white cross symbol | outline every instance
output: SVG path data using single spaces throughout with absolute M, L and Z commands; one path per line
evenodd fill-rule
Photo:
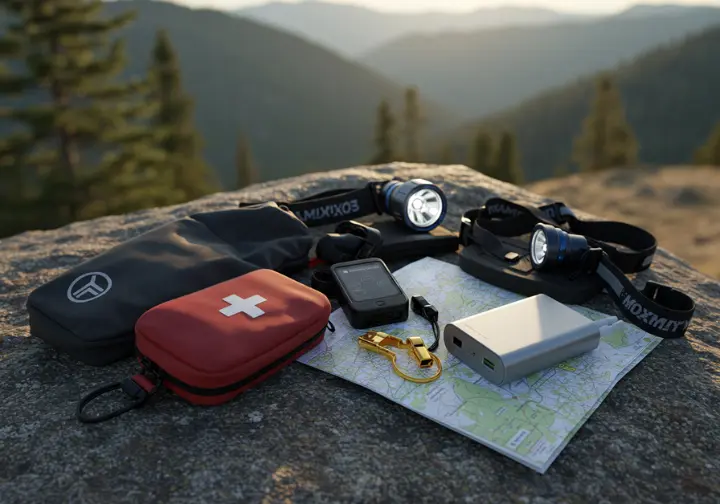
M 255 295 L 247 299 L 244 299 L 234 294 L 222 299 L 231 305 L 218 310 L 225 316 L 230 317 L 240 313 L 244 313 L 254 319 L 266 313 L 264 311 L 257 307 L 257 305 L 268 300 L 258 295 Z

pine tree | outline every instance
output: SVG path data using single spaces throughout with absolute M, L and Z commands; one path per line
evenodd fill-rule
M 35 196 L 28 186 L 31 178 L 20 162 L 30 146 L 30 136 L 25 132 L 16 132 L 0 140 L 0 237 L 15 234 L 34 226 L 34 222 L 39 219 L 35 211 Z M 7 95 L 12 99 L 16 97 L 25 86 L 23 76 L 15 76 L 8 71 L 7 67 L 0 63 L 0 92 Z M 22 55 L 22 47 L 17 37 L 10 33 L 6 33 L 0 39 L 0 60 L 20 59 Z M 9 111 L 0 109 L 0 120 L 9 115 Z
M 251 148 L 249 143 L 244 135 L 240 134 L 238 140 L 236 152 L 236 189 L 241 189 L 259 181 L 259 177 L 254 163 Z
M 210 169 L 203 160 L 201 153 L 202 143 L 200 137 L 193 124 L 193 102 L 184 92 L 181 81 L 181 73 L 178 60 L 167 32 L 161 29 L 157 32 L 153 51 L 150 72 L 150 101 L 157 105 L 157 112 L 152 121 L 153 130 L 158 137 L 159 145 L 167 156 L 167 162 L 173 169 L 173 186 L 177 191 L 178 202 L 195 199 L 215 190 L 218 184 Z
M 524 176 L 518 160 L 519 156 L 517 150 L 516 141 L 514 135 L 508 132 L 504 132 L 501 136 L 499 145 L 497 158 L 492 175 L 496 179 L 518 185 L 524 183 Z
M 610 77 L 604 76 L 598 79 L 594 101 L 589 114 L 584 120 L 581 134 L 574 141 L 574 160 L 579 166 L 581 171 L 597 171 L 615 167 L 637 164 L 639 147 L 635 135 L 625 117 L 624 107 L 619 91 Z
M 694 160 L 696 164 L 720 166 L 720 122 L 710 134 L 705 144 L 698 149 L 695 153 Z
M 405 151 L 404 160 L 408 162 L 419 162 L 421 159 L 419 149 L 419 136 L 422 125 L 422 121 L 417 88 L 411 87 L 406 89 L 405 94 L 404 126 L 405 146 Z
M 472 168 L 477 171 L 492 176 L 491 173 L 493 170 L 492 162 L 493 148 L 493 138 L 486 132 L 482 130 L 477 133 L 471 151 L 471 159 L 469 163 Z
M 377 110 L 377 118 L 375 135 L 376 153 L 369 163 L 376 164 L 390 163 L 395 161 L 395 140 L 394 136 L 395 120 L 391 108 L 387 101 L 383 100 L 380 104 Z
M 36 217 L 28 225 L 39 228 L 53 227 L 77 220 L 164 203 L 168 195 L 162 162 L 162 154 L 149 143 L 150 130 L 140 122 L 147 119 L 148 107 L 141 99 L 142 82 L 119 83 L 113 80 L 125 66 L 124 46 L 120 40 L 109 46 L 106 40 L 112 32 L 130 23 L 135 15 L 132 11 L 105 20 L 99 17 L 103 1 L 54 1 L 0 0 L 0 14 L 10 21 L 3 35 L 3 54 L 23 70 L 0 74 L 0 94 L 32 95 L 33 106 L 14 106 L 3 113 L 12 123 L 15 134 L 3 142 L 1 156 L 5 167 L 11 165 L 16 172 L 14 184 L 22 183 L 22 200 L 34 208 Z

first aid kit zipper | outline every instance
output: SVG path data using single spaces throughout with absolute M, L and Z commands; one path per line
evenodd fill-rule
M 140 372 L 119 382 L 104 385 L 90 392 L 79 401 L 76 412 L 76 416 L 81 423 L 99 423 L 118 416 L 132 409 L 140 407 L 164 385 L 171 384 L 187 392 L 201 396 L 214 396 L 226 394 L 237 390 L 249 384 L 271 371 L 280 363 L 292 360 L 294 356 L 318 342 L 323 336 L 326 328 L 332 332 L 336 331 L 333 324 L 328 321 L 327 326 L 297 347 L 272 363 L 240 381 L 221 387 L 209 389 L 190 385 L 169 374 L 149 358 L 141 353 L 136 349 L 141 368 Z M 119 389 L 132 400 L 122 407 L 105 414 L 94 416 L 89 415 L 83 410 L 91 401 L 102 395 Z
M 159 386 L 163 384 L 171 384 L 189 393 L 200 396 L 216 396 L 230 393 L 251 383 L 274 369 L 277 365 L 290 359 L 298 353 L 311 346 L 324 336 L 325 328 L 324 328 L 302 344 L 273 362 L 249 376 L 243 379 L 228 385 L 222 387 L 212 388 L 204 388 L 191 385 L 169 374 L 149 358 L 141 353 L 136 349 L 142 369 L 141 373 L 151 379 L 155 385 Z

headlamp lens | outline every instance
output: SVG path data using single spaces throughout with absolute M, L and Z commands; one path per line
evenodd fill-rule
M 529 248 L 531 261 L 534 269 L 548 269 L 563 265 L 578 264 L 582 262 L 584 255 L 590 248 L 586 238 L 581 235 L 570 234 L 561 229 L 539 222 L 534 228 Z
M 540 229 L 535 232 L 532 238 L 531 253 L 532 258 L 533 262 L 539 265 L 543 263 L 547 254 L 547 249 L 548 245 L 546 236 L 544 230 Z
M 394 181 L 387 184 L 384 189 L 386 211 L 415 231 L 430 231 L 441 224 L 447 212 L 447 202 L 443 192 L 439 187 L 424 179 L 414 179 L 406 182 Z

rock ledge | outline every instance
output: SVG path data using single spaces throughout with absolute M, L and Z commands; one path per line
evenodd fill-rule
M 210 408 L 193 407 L 168 396 L 155 405 L 100 425 L 80 425 L 74 416 L 77 399 L 95 385 L 124 377 L 135 368 L 129 360 L 104 368 L 93 368 L 73 361 L 29 337 L 24 301 L 31 290 L 80 262 L 153 227 L 191 213 L 233 207 L 237 201 L 287 199 L 391 176 L 422 177 L 442 184 L 451 204 L 445 226 L 457 231 L 461 211 L 480 205 L 494 194 L 523 203 L 540 204 L 549 200 L 484 176 L 464 167 L 397 164 L 383 167 L 362 167 L 310 175 L 257 185 L 243 191 L 217 194 L 183 205 L 97 219 L 46 232 L 28 232 L 0 241 L 0 352 L 0 500 L 3 504 L 73 502 L 96 503 L 311 502 L 503 502 L 520 503 L 719 502 L 720 494 L 720 356 L 718 308 L 720 284 L 663 250 L 658 251 L 652 268 L 634 280 L 641 285 L 651 278 L 688 292 L 699 305 L 687 339 L 664 342 L 623 379 L 571 441 L 546 474 L 542 475 L 355 385 L 298 364 L 225 406 Z M 606 296 L 600 296 L 588 306 L 612 314 L 616 313 Z

